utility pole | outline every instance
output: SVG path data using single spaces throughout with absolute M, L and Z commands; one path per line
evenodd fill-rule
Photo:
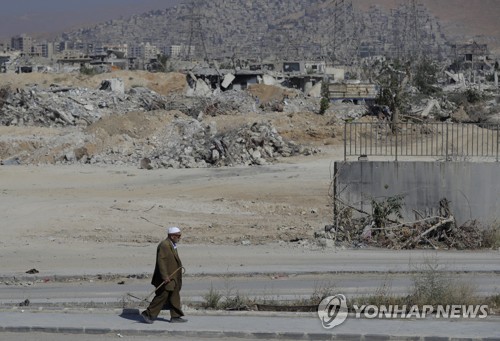
M 357 59 L 360 45 L 360 31 L 362 31 L 362 24 L 356 17 L 351 0 L 333 0 L 334 13 L 333 14 L 332 52 L 331 61 L 333 63 L 338 62 L 346 64 L 350 64 L 355 59 Z
M 392 11 L 391 12 L 393 24 L 394 42 L 398 52 L 398 59 L 418 59 L 422 56 L 423 50 L 423 27 L 425 23 L 422 14 L 419 9 L 416 0 L 408 0 L 405 5 L 401 5 L 398 10 Z
M 188 44 L 186 48 L 186 60 L 192 60 L 195 54 L 196 56 L 201 48 L 200 54 L 207 63 L 209 60 L 205 42 L 204 29 L 203 31 L 202 19 L 205 17 L 200 13 L 200 9 L 203 4 L 203 0 L 192 0 L 189 5 L 190 6 L 189 25 L 189 33 Z
M 412 38 L 411 45 L 411 54 L 417 58 L 417 59 L 421 57 L 422 50 L 421 47 L 420 21 L 420 16 L 417 7 L 416 0 L 409 0 L 409 7 L 411 27 Z
M 345 0 L 334 0 L 334 15 L 333 46 L 333 50 L 331 60 L 334 65 L 339 59 L 341 54 L 343 54 L 341 50 L 345 41 L 347 33 L 346 32 L 346 7 Z

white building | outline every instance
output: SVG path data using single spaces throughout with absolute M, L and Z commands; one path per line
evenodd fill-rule
M 142 44 L 128 46 L 127 53 L 128 57 L 131 58 L 135 58 L 142 59 L 146 61 L 148 61 L 152 59 L 156 59 L 159 54 L 160 54 L 160 50 L 156 46 L 152 45 L 149 43 L 140 43 Z
M 184 45 L 171 45 L 166 47 L 165 46 L 163 53 L 173 59 L 177 59 L 185 57 L 189 55 L 193 55 L 195 51 L 195 46 L 191 45 L 192 46 Z

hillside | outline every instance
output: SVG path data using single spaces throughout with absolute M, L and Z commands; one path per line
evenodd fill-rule
M 408 39 L 395 36 L 395 32 L 409 31 L 405 24 L 410 18 L 405 14 L 393 23 L 390 19 L 391 10 L 407 13 L 411 12 L 412 3 L 407 1 L 385 0 L 374 1 L 360 0 L 353 1 L 354 11 L 345 10 L 346 16 L 338 16 L 340 7 L 335 8 L 335 1 L 313 0 L 306 1 L 294 0 L 256 0 L 251 2 L 240 0 L 229 1 L 216 0 L 212 1 L 198 1 L 195 8 L 185 4 L 169 8 L 156 10 L 126 18 L 113 20 L 90 27 L 65 33 L 65 39 L 91 41 L 98 44 L 150 42 L 159 46 L 186 44 L 195 45 L 198 56 L 211 58 L 224 56 L 228 57 L 265 58 L 317 58 L 339 50 L 339 40 L 346 39 L 343 43 L 350 54 L 356 46 L 349 46 L 361 41 L 370 41 L 376 45 L 395 44 L 394 39 Z M 500 33 L 495 14 L 499 12 L 500 2 L 491 0 L 457 1 L 442 0 L 438 1 L 425 0 L 420 2 L 425 8 L 418 7 L 419 34 L 428 51 L 437 46 L 444 48 L 448 42 L 472 39 L 488 43 L 495 51 L 500 45 Z M 406 9 L 400 5 L 409 5 Z
M 498 13 L 500 13 L 500 2 L 495 0 L 421 0 L 417 2 L 424 5 L 443 25 L 444 30 L 448 37 L 453 40 L 462 40 L 475 39 L 481 42 L 487 43 L 490 47 L 493 53 L 500 54 L 500 24 L 498 20 Z M 375 1 L 365 0 L 356 0 L 352 2 L 359 8 L 365 11 L 369 9 L 374 3 L 381 5 L 387 9 L 394 8 L 397 4 L 403 2 L 396 0 L 379 0 Z

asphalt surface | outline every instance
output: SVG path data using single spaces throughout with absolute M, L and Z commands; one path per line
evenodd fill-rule
M 324 329 L 320 320 L 314 313 L 301 313 L 229 312 L 190 312 L 187 323 L 169 323 L 168 313 L 162 313 L 153 324 L 142 323 L 138 309 L 105 311 L 99 310 L 73 311 L 30 311 L 19 308 L 0 312 L 0 339 L 4 340 L 3 333 L 36 333 L 69 334 L 73 341 L 84 335 L 114 335 L 120 338 L 131 336 L 153 336 L 180 337 L 196 339 L 220 339 L 224 338 L 243 339 L 320 340 L 478 340 L 500 340 L 500 320 L 497 316 L 484 319 L 438 319 L 434 318 L 418 319 L 359 319 L 351 316 L 342 324 L 331 329 Z
M 413 289 L 414 274 L 393 273 L 389 274 L 379 273 L 344 273 L 340 274 L 295 274 L 240 276 L 235 276 L 226 278 L 215 276 L 193 276 L 185 278 L 182 293 L 184 303 L 195 303 L 203 301 L 203 297 L 212 288 L 223 295 L 230 296 L 238 293 L 248 298 L 287 301 L 295 301 L 299 299 L 306 299 L 319 292 L 332 291 L 344 294 L 349 297 L 370 296 L 382 287 L 386 288 L 392 295 L 404 296 L 410 294 Z M 68 282 L 57 282 L 40 279 L 36 281 L 24 281 L 18 282 L 10 281 L 8 285 L 0 285 L 0 305 L 15 306 L 28 299 L 31 305 L 44 306 L 50 306 L 61 304 L 68 306 L 82 306 L 90 304 L 105 304 L 109 306 L 114 303 L 116 307 L 124 307 L 119 305 L 127 294 L 140 298 L 145 297 L 152 289 L 150 278 L 136 279 L 123 277 L 112 280 L 105 280 L 91 279 Z M 482 296 L 488 296 L 500 292 L 500 273 L 490 272 L 473 272 L 475 273 L 443 274 L 445 278 L 456 283 L 464 283 L 474 288 L 475 294 Z
M 72 280 L 80 277 L 69 269 L 60 268 L 55 274 L 40 273 L 36 277 L 20 272 L 9 274 L 4 273 L 2 278 L 5 283 L 16 277 L 16 281 L 27 281 L 27 286 L 6 285 L 0 286 L 0 340 L 48 340 L 55 335 L 64 339 L 97 341 L 113 338 L 136 340 L 153 340 L 172 336 L 187 340 L 224 339 L 273 340 L 496 340 L 500 340 L 500 316 L 489 316 L 484 319 L 450 319 L 430 317 L 423 319 L 373 319 L 349 317 L 344 323 L 331 329 L 324 329 L 316 313 L 226 312 L 199 311 L 191 308 L 186 310 L 189 322 L 182 324 L 170 324 L 166 313 L 152 325 L 142 323 L 137 308 L 126 313 L 116 307 L 86 309 L 72 302 L 98 302 L 102 297 L 104 306 L 111 296 L 131 290 L 142 296 L 150 292 L 151 287 L 146 279 L 120 286 L 114 282 L 104 291 L 97 289 L 95 279 L 81 277 L 80 282 L 64 284 L 52 281 L 56 278 Z M 367 278 L 371 286 L 378 286 L 385 274 L 395 273 L 402 282 L 395 285 L 402 288 L 408 286 L 404 279 L 414 268 L 409 260 L 424 260 L 426 252 L 391 252 L 375 250 L 342 250 L 338 252 L 303 254 L 285 249 L 267 249 L 265 256 L 248 254 L 240 249 L 228 247 L 220 247 L 207 252 L 204 259 L 196 260 L 191 259 L 189 268 L 192 278 L 186 277 L 186 294 L 192 292 L 191 298 L 207 292 L 203 286 L 209 284 L 203 276 L 215 276 L 213 280 L 217 285 L 224 285 L 226 280 L 214 279 L 221 275 L 233 278 L 243 277 L 240 283 L 245 290 L 265 289 L 267 275 L 275 290 L 282 296 L 290 295 L 309 294 L 304 288 L 310 289 L 318 274 L 329 275 L 340 274 L 345 283 L 354 285 L 357 278 Z M 469 281 L 476 281 L 478 288 L 490 292 L 497 292 L 500 251 L 481 252 L 438 252 L 439 263 L 446 265 L 443 270 L 463 276 Z M 242 266 L 235 266 L 228 269 L 227 264 L 213 262 L 210 256 L 211 252 Z M 14 303 L 25 297 L 40 301 L 38 305 L 19 307 Z M 45 306 L 43 300 L 47 302 L 59 300 L 60 306 Z M 44 281 L 30 283 L 35 277 Z M 203 278 L 199 284 L 196 278 Z M 138 308 L 143 306 L 131 305 Z

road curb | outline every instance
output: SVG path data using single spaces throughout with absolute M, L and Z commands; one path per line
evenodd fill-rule
M 384 334 L 348 334 L 344 333 L 340 334 L 325 333 L 265 332 L 211 331 L 181 331 L 161 330 L 127 329 L 93 328 L 49 327 L 35 327 L 21 326 L 19 327 L 0 327 L 0 332 L 23 333 L 29 333 L 34 332 L 55 334 L 59 333 L 76 335 L 77 334 L 97 335 L 112 334 L 126 336 L 166 336 L 192 338 L 222 339 L 220 338 L 258 339 L 295 340 L 308 340 L 312 341 L 327 340 L 335 341 L 339 340 L 346 341 L 383 341 L 387 340 L 412 341 L 500 341 L 500 338 L 464 338 L 433 336 L 408 336 Z
M 84 334 L 91 335 L 100 335 L 182 337 L 189 339 L 219 339 L 230 338 L 234 339 L 305 340 L 384 341 L 388 340 L 419 341 L 500 341 L 500 337 L 496 337 L 499 318 L 488 321 L 469 322 L 460 328 L 452 321 L 443 321 L 443 324 L 433 320 L 427 324 L 423 321 L 379 321 L 384 325 L 378 325 L 368 318 L 350 324 L 347 322 L 338 328 L 323 329 L 320 322 L 310 316 L 289 314 L 278 316 L 271 314 L 254 314 L 246 312 L 226 314 L 219 312 L 200 314 L 194 311 L 191 323 L 177 325 L 161 324 L 169 321 L 167 313 L 158 318 L 160 323 L 152 325 L 143 323 L 136 308 L 128 308 L 124 310 L 117 309 L 102 311 L 90 310 L 78 313 L 68 311 L 52 312 L 33 311 L 29 312 L 20 311 L 0 312 L 0 340 L 2 332 L 21 333 L 40 333 L 55 334 L 60 333 L 72 335 Z

